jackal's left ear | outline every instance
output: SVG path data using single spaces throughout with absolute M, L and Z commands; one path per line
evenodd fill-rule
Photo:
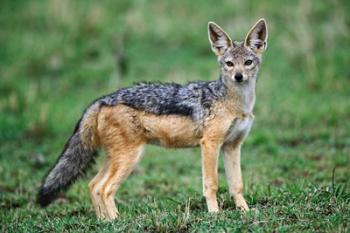
M 267 47 L 267 43 L 268 33 L 265 19 L 260 19 L 250 30 L 247 35 L 244 44 L 251 49 L 256 53 L 260 54 L 264 51 L 265 51 Z
M 213 22 L 209 22 L 208 25 L 208 31 L 209 41 L 210 41 L 213 52 L 218 56 L 222 56 L 228 48 L 232 47 L 232 41 L 225 31 L 219 26 Z

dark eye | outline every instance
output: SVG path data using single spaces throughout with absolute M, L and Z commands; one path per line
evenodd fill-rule
M 233 62 L 229 61 L 227 61 L 225 62 L 228 67 L 233 67 L 234 66 Z
M 246 66 L 248 66 L 252 64 L 254 62 L 251 60 L 246 60 L 244 64 Z

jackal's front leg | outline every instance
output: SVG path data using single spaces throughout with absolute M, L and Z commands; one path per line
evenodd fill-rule
M 210 212 L 218 212 L 219 210 L 216 194 L 218 189 L 217 163 L 219 152 L 219 147 L 221 146 L 216 143 L 209 140 L 202 140 L 201 143 L 202 168 L 203 184 L 203 194 L 206 199 L 208 210 Z
M 243 211 L 245 211 L 249 210 L 249 208 L 243 196 L 243 183 L 241 171 L 240 159 L 240 155 L 241 145 L 239 144 L 232 144 L 228 145 L 224 145 L 223 147 L 224 157 L 224 163 L 225 169 L 228 185 L 230 196 L 232 196 L 234 199 L 236 206 Z

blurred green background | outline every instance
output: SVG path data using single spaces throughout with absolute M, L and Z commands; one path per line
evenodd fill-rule
M 350 170 L 350 2 L 345 0 L 311 1 L 233 1 L 145 1 L 141 0 L 123 1 L 91 1 L 48 0 L 16 1 L 2 0 L 0 4 L 0 230 L 12 232 L 25 231 L 151 231 L 155 232 L 202 231 L 330 231 L 349 231 L 350 211 L 349 177 Z M 218 67 L 215 56 L 211 51 L 207 36 L 207 21 L 214 21 L 224 28 L 234 40 L 243 40 L 249 28 L 262 16 L 267 20 L 269 32 L 268 48 L 265 54 L 258 81 L 255 125 L 243 148 L 242 163 L 248 203 L 255 210 L 242 216 L 227 195 L 222 163 L 219 168 L 221 174 L 219 196 L 222 211 L 218 216 L 207 215 L 205 203 L 201 197 L 201 175 L 199 149 L 167 150 L 151 146 L 139 166 L 117 194 L 121 218 L 113 223 L 96 221 L 88 195 L 87 182 L 97 171 L 96 166 L 54 205 L 43 211 L 35 205 L 35 195 L 42 178 L 55 161 L 85 107 L 95 98 L 139 81 L 160 81 L 184 83 L 196 80 L 212 80 L 218 78 Z

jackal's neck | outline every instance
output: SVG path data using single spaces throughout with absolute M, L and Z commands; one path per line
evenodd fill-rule
M 256 96 L 255 98 L 256 79 L 251 79 L 247 81 L 242 83 L 234 83 L 229 85 L 225 85 L 225 98 L 232 106 L 232 108 L 237 109 L 237 108 L 242 111 L 246 113 L 252 113 L 254 108 L 255 102 Z

